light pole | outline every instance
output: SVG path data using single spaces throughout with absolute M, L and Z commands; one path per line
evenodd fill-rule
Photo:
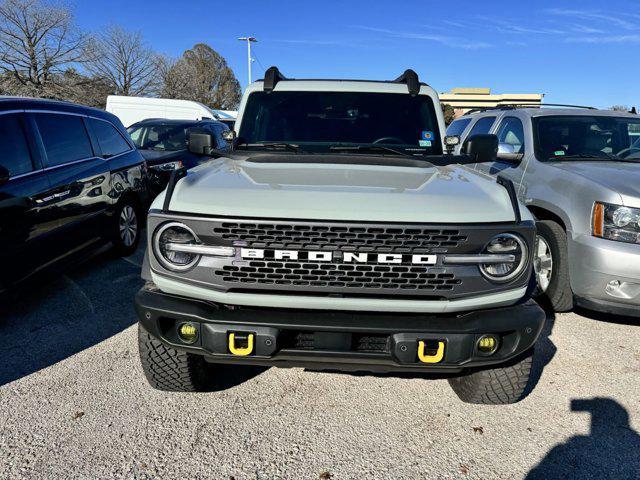
M 252 61 L 251 52 L 251 43 L 253 42 L 257 42 L 257 39 L 255 37 L 251 37 L 247 36 L 248 37 L 242 37 L 238 38 L 238 40 L 247 42 L 247 52 L 248 58 L 247 56 L 248 66 L 248 84 L 251 84 L 252 80 L 252 69 L 251 65 Z

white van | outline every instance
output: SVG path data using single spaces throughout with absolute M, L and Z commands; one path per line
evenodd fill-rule
M 145 119 L 156 118 L 186 120 L 219 119 L 229 121 L 235 121 L 235 112 L 226 111 L 222 114 L 196 101 L 156 98 L 123 96 L 109 95 L 107 99 L 106 110 L 119 118 L 126 127 Z

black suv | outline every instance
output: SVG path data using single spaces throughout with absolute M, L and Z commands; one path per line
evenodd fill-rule
M 186 120 L 164 119 L 146 119 L 128 127 L 128 131 L 135 145 L 145 159 L 149 168 L 149 180 L 150 190 L 154 196 L 165 189 L 172 171 L 182 167 L 191 168 L 210 158 L 190 153 L 188 149 L 189 131 L 196 131 L 211 135 L 214 142 L 213 146 L 216 150 L 229 151 L 229 145 L 222 137 L 223 132 L 229 130 L 228 125 L 216 120 Z
M 104 240 L 112 241 L 118 254 L 132 254 L 139 242 L 142 219 L 148 203 L 146 164 L 118 118 L 104 111 L 64 102 L 32 99 L 5 98 L 0 100 L 0 265 L 0 292 L 45 267 Z

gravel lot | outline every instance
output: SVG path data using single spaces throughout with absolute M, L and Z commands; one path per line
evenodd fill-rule
M 243 479 L 300 478 L 304 479 L 389 478 L 640 478 L 640 321 L 589 314 L 566 314 L 551 318 L 539 344 L 535 368 L 535 390 L 520 404 L 503 407 L 472 406 L 460 403 L 445 380 L 310 372 L 300 369 L 275 369 L 245 372 L 244 381 L 229 379 L 236 385 L 224 391 L 204 394 L 168 394 L 152 390 L 144 379 L 138 360 L 133 295 L 142 283 L 138 276 L 142 257 L 142 251 L 127 259 L 114 259 L 105 253 L 51 281 L 43 282 L 17 297 L 0 315 L 0 478 L 200 478 Z

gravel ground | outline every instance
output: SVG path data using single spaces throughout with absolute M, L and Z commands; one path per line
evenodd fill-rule
M 387 478 L 640 478 L 640 321 L 574 313 L 551 318 L 538 348 L 534 376 L 535 389 L 518 405 L 494 407 L 461 404 L 444 380 L 311 372 L 300 369 L 274 369 L 250 372 L 227 391 L 203 394 L 168 394 L 152 390 L 145 382 L 138 359 L 132 295 L 142 285 L 139 275 L 142 251 L 127 259 L 114 259 L 103 253 L 86 263 L 17 297 L 0 318 L 0 478 L 170 478 L 261 479 L 284 478 L 308 479 Z

